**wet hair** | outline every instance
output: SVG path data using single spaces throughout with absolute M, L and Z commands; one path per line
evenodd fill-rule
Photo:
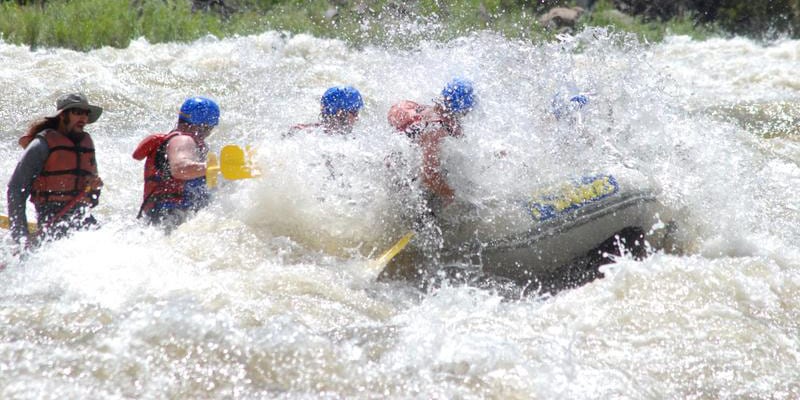
M 58 129 L 61 119 L 57 117 L 46 117 L 35 121 L 31 123 L 25 135 L 26 136 L 34 136 L 38 133 L 43 131 L 47 129 Z
M 31 124 L 25 134 L 21 137 L 19 139 L 18 143 L 25 149 L 31 141 L 35 138 L 38 133 L 48 129 L 52 129 L 54 130 L 58 129 L 62 118 L 58 117 L 45 117 L 31 123 Z

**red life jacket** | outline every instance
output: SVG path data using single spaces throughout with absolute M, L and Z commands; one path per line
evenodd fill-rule
M 183 180 L 172 177 L 169 170 L 169 165 L 166 155 L 166 146 L 169 140 L 179 135 L 188 135 L 194 140 L 201 152 L 208 152 L 205 143 L 198 141 L 194 135 L 177 131 L 166 133 L 160 133 L 149 135 L 141 141 L 132 155 L 134 159 L 141 160 L 146 159 L 144 170 L 144 185 L 143 200 L 138 217 L 160 204 L 167 203 L 178 205 L 183 204 L 187 180 Z M 206 178 L 198 178 L 190 181 L 200 180 L 204 182 Z
M 33 181 L 31 193 L 31 201 L 38 206 L 48 203 L 66 203 L 72 200 L 87 189 L 87 179 L 98 175 L 94 144 L 89 134 L 84 133 L 79 141 L 74 141 L 67 136 L 55 130 L 46 130 L 39 134 L 47 142 L 49 153 L 42 170 Z M 88 193 L 90 195 L 99 196 L 99 190 L 95 190 Z M 31 140 L 27 140 L 24 144 L 29 144 Z M 91 196 L 86 196 L 88 201 Z
M 460 127 L 456 121 L 449 117 L 443 116 L 436 112 L 432 106 L 422 105 L 412 101 L 406 100 L 397 103 L 392 106 L 389 111 L 387 117 L 389 124 L 399 132 L 405 133 L 409 137 L 414 138 L 423 131 L 443 128 L 447 130 L 448 134 L 452 136 L 461 136 L 461 131 Z

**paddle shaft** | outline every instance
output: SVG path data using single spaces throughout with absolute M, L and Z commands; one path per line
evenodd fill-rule
M 69 212 L 73 210 L 81 201 L 85 199 L 87 195 L 91 192 L 92 188 L 90 185 L 87 185 L 83 191 L 79 193 L 55 214 L 50 218 L 48 219 L 37 229 L 36 234 L 37 237 L 44 234 L 45 230 L 50 228 L 57 222 L 62 218 Z

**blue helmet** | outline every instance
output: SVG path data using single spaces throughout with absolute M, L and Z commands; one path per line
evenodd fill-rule
M 180 109 L 179 116 L 179 121 L 195 125 L 200 125 L 217 126 L 219 121 L 220 111 L 219 106 L 211 99 L 203 97 L 191 97 L 184 102 Z
M 473 92 L 473 85 L 471 81 L 460 78 L 455 78 L 446 85 L 442 91 L 441 94 L 444 106 L 451 112 L 465 112 L 471 110 L 475 104 L 475 100 Z
M 320 100 L 322 107 L 322 115 L 336 115 L 339 111 L 354 112 L 358 112 L 363 106 L 363 101 L 359 91 L 351 86 L 337 86 L 327 89 Z
M 563 117 L 572 113 L 580 110 L 590 102 L 588 96 L 583 94 L 572 95 L 568 99 L 560 93 L 557 93 L 553 98 L 551 105 L 551 110 L 556 119 L 559 120 Z
M 574 96 L 570 98 L 570 102 L 573 102 L 577 104 L 579 108 L 581 108 L 589 103 L 589 101 L 588 97 L 582 94 L 580 94 Z

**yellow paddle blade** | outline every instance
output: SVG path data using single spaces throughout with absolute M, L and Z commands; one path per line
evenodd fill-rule
M 206 180 L 207 186 L 210 188 L 215 188 L 218 182 L 218 175 L 220 171 L 219 163 L 218 163 L 216 155 L 213 153 L 209 153 L 207 157 Z
M 10 229 L 10 222 L 9 217 L 4 215 L 0 215 L 0 228 L 6 229 Z M 34 222 L 28 222 L 28 228 L 30 233 L 36 232 L 38 228 L 36 223 Z
M 260 176 L 260 171 L 253 167 L 251 162 L 246 161 L 245 152 L 241 147 L 234 145 L 227 145 L 222 148 L 220 155 L 220 168 L 224 178 L 230 180 L 254 178 L 255 177 Z
M 399 253 L 405 248 L 414 235 L 414 232 L 412 231 L 403 236 L 401 239 L 390 248 L 382 254 L 379 258 L 371 262 L 370 269 L 371 269 L 378 273 L 380 273 L 387 264 Z

